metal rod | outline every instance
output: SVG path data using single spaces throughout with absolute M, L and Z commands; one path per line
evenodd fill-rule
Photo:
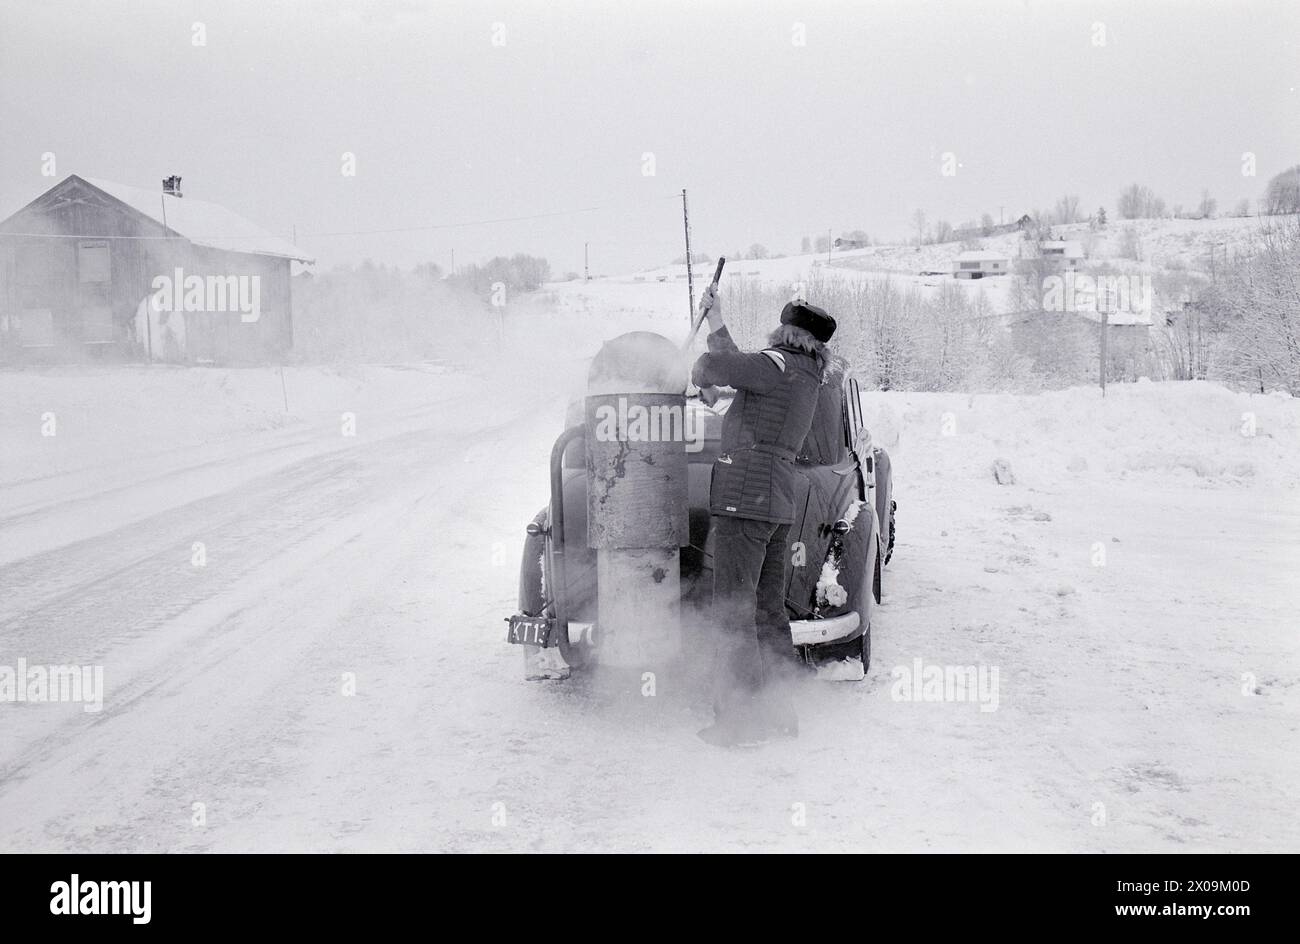
M 682 346 L 682 351 L 688 351 L 706 317 L 706 312 L 700 312 L 693 317 L 693 321 L 692 328 L 690 332 Z M 725 257 L 720 257 L 717 264 L 711 285 L 716 289 L 718 285 L 725 263 Z
M 682 189 L 683 216 L 684 224 L 689 301 L 689 315 L 692 320 L 695 316 L 695 301 L 693 283 L 693 267 L 691 249 L 691 240 L 686 189 Z

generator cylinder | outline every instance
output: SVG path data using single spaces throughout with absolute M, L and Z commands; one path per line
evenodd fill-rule
M 681 649 L 680 547 L 689 544 L 687 474 L 688 419 L 684 393 L 687 377 L 681 351 L 665 337 L 651 332 L 631 332 L 608 341 L 592 361 L 585 403 L 585 432 L 587 465 L 588 545 L 597 552 L 598 597 L 596 635 L 600 663 L 650 671 L 672 660 Z

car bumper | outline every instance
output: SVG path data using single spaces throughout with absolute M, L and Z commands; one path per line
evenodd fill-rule
M 792 641 L 795 646 L 816 645 L 838 642 L 853 638 L 858 632 L 861 622 L 859 614 L 854 610 L 839 616 L 824 619 L 806 620 L 794 620 L 790 622 Z

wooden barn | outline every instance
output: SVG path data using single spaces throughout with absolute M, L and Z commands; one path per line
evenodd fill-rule
M 168 178 L 157 191 L 71 175 L 0 224 L 0 364 L 93 361 L 168 361 L 182 363 L 252 364 L 278 361 L 293 347 L 291 265 L 312 260 L 300 249 L 224 208 L 182 196 L 179 178 Z

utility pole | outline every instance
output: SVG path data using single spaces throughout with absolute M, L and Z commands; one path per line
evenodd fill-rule
M 1100 385 L 1103 398 L 1105 397 L 1106 389 L 1107 350 L 1108 344 L 1108 316 L 1110 304 L 1109 293 L 1109 284 L 1104 288 L 1101 300 L 1101 313 L 1100 362 L 1099 373 Z
M 590 281 L 589 266 L 589 242 L 584 242 L 584 281 Z
M 1005 225 L 1004 210 L 1004 206 L 1000 205 L 999 210 L 999 225 Z
M 451 275 L 455 275 L 456 268 L 455 261 L 455 252 L 454 247 L 451 251 Z
M 832 237 L 833 229 L 828 229 L 828 255 L 827 262 L 829 266 L 831 259 L 831 254 L 833 242 Z
M 688 288 L 690 307 L 688 314 L 688 320 L 690 324 L 694 325 L 695 303 L 693 284 L 693 265 L 691 253 L 691 242 L 686 188 L 682 192 L 683 215 L 685 238 L 688 282 Z

